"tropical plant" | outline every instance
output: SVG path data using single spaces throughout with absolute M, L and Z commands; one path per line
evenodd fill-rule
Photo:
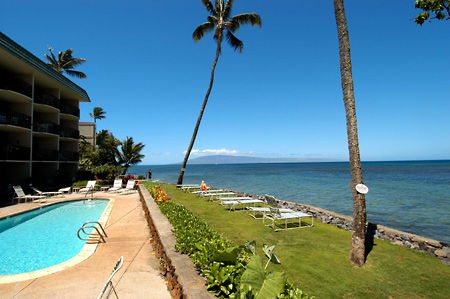
M 122 151 L 117 151 L 118 161 L 119 159 L 119 164 L 123 164 L 124 169 L 122 174 L 124 175 L 130 166 L 138 163 L 142 161 L 145 156 L 141 152 L 145 145 L 140 142 L 135 144 L 132 137 L 127 137 L 122 143 L 120 147 Z
M 349 258 L 353 265 L 358 266 L 362 266 L 365 262 L 366 215 L 365 195 L 356 191 L 356 184 L 363 184 L 363 178 L 361 166 L 358 136 L 354 91 L 352 75 L 352 69 L 350 53 L 350 46 L 347 23 L 345 13 L 343 0 L 334 0 L 335 14 L 338 34 L 340 59 L 341 81 L 346 114 L 348 142 L 351 177 L 351 181 L 349 185 L 353 195 L 353 207 L 354 209 L 352 234 Z
M 106 115 L 106 111 L 104 111 L 102 107 L 95 107 L 94 106 L 93 113 L 89 113 L 89 114 L 93 119 L 94 117 L 94 121 L 96 124 L 96 120 L 100 120 L 106 118 L 105 113 Z
M 204 99 L 194 130 L 193 134 L 180 171 L 177 184 L 182 184 L 184 174 L 187 162 L 194 144 L 206 105 L 213 85 L 215 68 L 221 51 L 221 46 L 225 30 L 226 34 L 225 38 L 230 46 L 242 53 L 243 47 L 243 42 L 235 37 L 234 33 L 239 30 L 241 25 L 251 24 L 252 26 L 256 25 L 261 27 L 262 21 L 260 17 L 257 13 L 248 13 L 231 16 L 232 6 L 235 0 L 229 0 L 225 2 L 224 0 L 215 0 L 215 7 L 210 0 L 202 0 L 202 3 L 210 14 L 207 18 L 207 22 L 200 25 L 195 29 L 192 35 L 195 42 L 198 42 L 205 34 L 214 30 L 214 38 L 217 42 L 217 46 L 215 58 L 212 66 L 209 86 Z
M 415 21 L 417 24 L 422 25 L 427 20 L 435 19 L 440 20 L 450 20 L 450 0 L 416 0 L 415 3 L 415 8 L 420 8 L 423 12 L 416 16 Z M 434 17 L 430 17 L 430 13 L 434 13 Z
M 74 68 L 86 62 L 86 60 L 82 58 L 75 58 L 72 56 L 73 50 L 68 48 L 65 52 L 58 52 L 58 58 L 56 58 L 52 51 L 54 50 L 48 45 L 48 50 L 50 51 L 50 55 L 44 54 L 48 61 L 50 61 L 46 64 L 50 66 L 60 73 L 64 72 L 69 75 L 78 78 L 86 78 L 87 76 L 83 72 L 75 71 Z
M 153 198 L 157 204 L 161 204 L 166 202 L 170 200 L 170 199 L 162 187 L 155 187 L 150 190 L 150 193 Z

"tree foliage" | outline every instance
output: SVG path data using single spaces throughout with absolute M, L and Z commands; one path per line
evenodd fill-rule
M 415 17 L 415 22 L 422 26 L 425 21 L 434 19 L 441 20 L 450 20 L 450 0 L 417 0 L 415 3 L 415 7 L 424 11 Z
M 72 56 L 73 50 L 68 48 L 64 53 L 60 51 L 57 58 L 55 56 L 52 51 L 54 50 L 48 45 L 48 50 L 50 51 L 50 55 L 44 54 L 48 61 L 50 61 L 46 64 L 50 66 L 60 73 L 64 72 L 69 75 L 78 78 L 86 78 L 87 76 L 83 72 L 75 71 L 74 68 L 86 62 L 86 60 L 82 58 L 75 58 Z
M 124 169 L 122 174 L 125 174 L 129 167 L 142 161 L 145 156 L 141 152 L 145 145 L 140 142 L 135 144 L 132 137 L 127 136 L 125 140 L 121 144 L 121 151 L 116 152 L 118 159 L 119 164 L 123 165 Z
M 106 118 L 105 113 L 106 115 L 106 111 L 104 111 L 102 107 L 94 107 L 93 112 L 88 114 L 93 118 L 94 118 L 94 122 L 96 122 L 96 120 L 100 120 Z

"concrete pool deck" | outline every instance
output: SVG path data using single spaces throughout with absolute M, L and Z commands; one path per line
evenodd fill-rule
M 96 192 L 94 198 L 106 198 L 115 200 L 105 228 L 108 237 L 105 242 L 98 245 L 94 254 L 85 260 L 73 266 L 52 274 L 28 280 L 6 283 L 0 283 L 0 298 L 97 298 L 111 273 L 119 257 L 123 256 L 124 260 L 123 267 L 113 276 L 112 281 L 119 298 L 172 298 L 166 282 L 159 269 L 159 262 L 150 243 L 150 232 L 144 214 L 138 192 L 125 195 L 120 195 L 112 193 Z M 39 203 L 22 203 L 0 208 L 0 217 L 24 211 L 41 206 Z M 49 203 L 83 198 L 81 193 L 73 193 L 61 198 L 53 198 L 48 200 Z

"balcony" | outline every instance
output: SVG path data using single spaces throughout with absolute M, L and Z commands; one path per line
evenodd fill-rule
M 35 121 L 34 124 L 33 130 L 34 132 L 38 132 L 49 133 L 59 135 L 59 125 L 58 125 L 55 123 L 50 122 L 46 121 Z
M 35 103 L 40 104 L 42 104 L 54 107 L 55 108 L 59 109 L 60 105 L 60 102 L 58 98 L 54 96 L 46 94 L 39 94 L 35 99 Z
M 79 139 L 80 133 L 79 135 L 79 130 L 74 129 L 65 127 L 62 127 L 60 133 L 60 137 L 65 138 L 70 138 Z
M 79 153 L 77 152 L 65 151 L 61 151 L 59 154 L 59 161 L 68 161 L 77 162 L 79 158 Z
M 66 104 L 61 103 L 60 106 L 60 112 L 66 114 L 67 114 L 78 117 L 79 119 L 80 115 L 80 109 L 74 106 L 73 106 Z
M 10 111 L 1 111 L 0 114 L 0 124 L 10 125 L 31 129 L 31 117 L 27 115 L 18 112 Z
M 58 151 L 56 150 L 44 149 L 40 149 L 38 150 L 34 150 L 33 153 L 33 161 L 57 161 L 58 159 Z
M 29 161 L 30 157 L 30 148 L 26 147 L 22 147 L 10 145 L 7 145 L 2 148 L 0 152 L 0 160 L 14 160 L 25 161 Z
M 1 74 L 0 77 L 0 89 L 8 90 L 17 92 L 26 96 L 30 98 L 32 97 L 32 86 L 24 81 L 9 75 Z

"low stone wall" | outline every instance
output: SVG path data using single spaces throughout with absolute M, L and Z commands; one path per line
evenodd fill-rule
M 148 191 L 144 186 L 140 185 L 138 189 L 145 216 L 149 227 L 152 238 L 152 244 L 155 250 L 155 255 L 161 260 L 161 270 L 165 272 L 165 276 L 168 282 L 168 286 L 171 291 L 173 298 L 177 299 L 181 298 L 194 299 L 211 299 L 216 297 L 207 291 L 202 277 L 196 271 L 194 265 L 189 256 L 181 254 L 175 251 L 174 247 L 176 242 L 172 231 L 173 227 L 162 213 Z
M 445 243 L 413 234 L 401 231 L 377 224 L 368 222 L 367 225 L 367 236 L 383 240 L 387 240 L 394 244 L 403 246 L 419 252 L 425 252 L 430 255 L 438 258 L 445 264 L 450 265 L 450 245 Z M 353 225 L 353 218 L 330 211 L 309 205 L 285 201 L 281 200 L 277 200 L 281 207 L 303 212 L 313 215 L 313 218 L 323 223 L 330 224 L 349 231 L 352 231 Z M 257 195 L 231 190 L 225 190 L 228 191 L 235 192 L 239 196 L 248 196 L 253 198 L 264 199 L 264 196 Z

